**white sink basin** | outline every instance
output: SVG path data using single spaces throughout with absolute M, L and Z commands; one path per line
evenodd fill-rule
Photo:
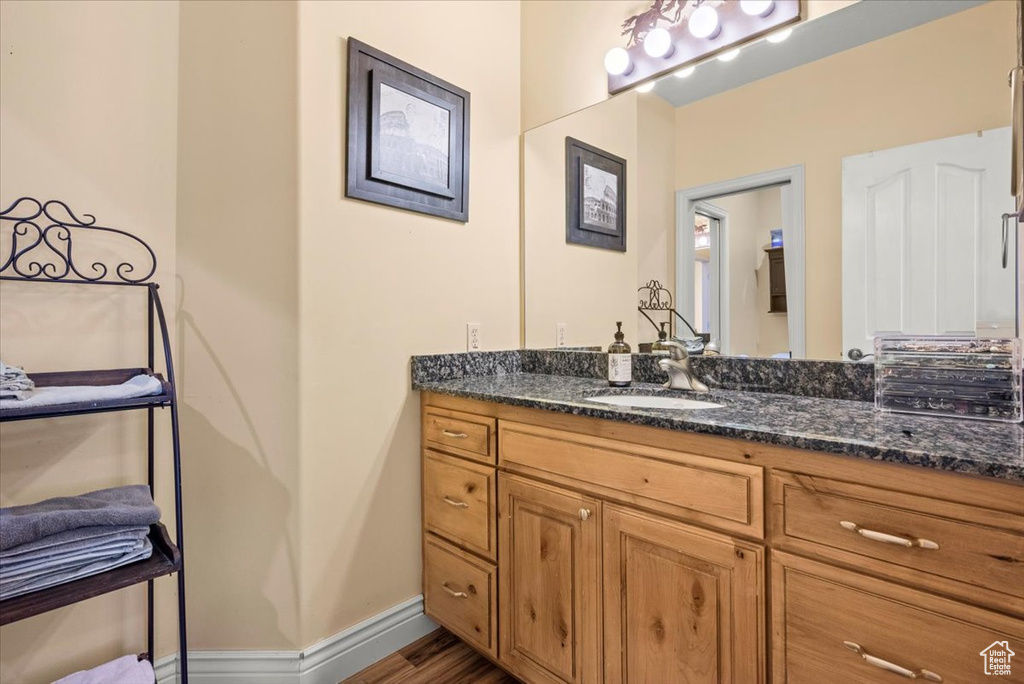
M 681 410 L 710 409 L 723 407 L 723 404 L 669 396 L 621 395 L 601 395 L 587 398 L 588 401 L 612 405 L 642 408 L 670 409 Z

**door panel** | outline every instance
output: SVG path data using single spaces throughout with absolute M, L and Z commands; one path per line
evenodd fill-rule
M 594 499 L 501 473 L 499 477 L 501 548 L 499 572 L 501 602 L 500 661 L 529 682 L 562 682 L 586 684 L 600 682 L 600 543 L 601 503 Z
M 720 535 L 606 504 L 604 520 L 605 684 L 750 684 L 763 681 L 763 548 Z
M 842 167 L 843 319 L 844 354 L 854 347 L 870 353 L 876 334 L 897 333 L 912 334 L 1013 335 L 1015 315 L 1014 268 L 1001 268 L 1001 215 L 1010 210 L 1013 201 L 1004 190 L 1008 183 L 1009 128 L 1002 128 L 843 158 Z

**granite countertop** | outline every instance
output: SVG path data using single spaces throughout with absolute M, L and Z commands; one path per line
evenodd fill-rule
M 962 419 L 947 419 L 877 412 L 869 402 L 721 389 L 702 394 L 666 390 L 659 385 L 634 383 L 629 389 L 610 388 L 606 381 L 592 378 L 528 373 L 509 373 L 440 380 L 414 379 L 415 390 L 663 428 L 742 439 L 765 443 L 983 476 L 1024 483 L 1024 429 L 1022 425 Z M 587 397 L 603 394 L 660 392 L 726 404 L 720 409 L 672 410 L 623 407 L 587 402 Z

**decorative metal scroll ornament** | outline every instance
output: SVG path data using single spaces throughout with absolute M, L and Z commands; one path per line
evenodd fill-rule
M 638 309 L 643 310 L 658 311 L 673 310 L 673 300 L 671 292 L 666 288 L 662 286 L 659 281 L 653 279 L 644 286 L 638 288 L 639 301 L 638 302 Z
M 32 197 L 21 197 L 0 213 L 0 226 L 11 224 L 10 249 L 0 266 L 0 278 L 96 283 L 140 284 L 150 279 L 156 271 L 157 262 L 155 253 L 145 241 L 123 230 L 97 225 L 95 216 L 85 213 L 81 219 L 62 201 L 52 200 L 42 202 Z M 127 261 L 108 265 L 100 261 L 94 261 L 86 267 L 75 261 L 75 235 L 86 235 L 85 231 L 94 231 L 122 236 L 141 245 L 149 256 L 148 271 Z
M 645 312 L 650 311 L 667 311 L 671 314 L 669 318 L 670 336 L 675 338 L 675 317 L 684 323 L 695 338 L 701 338 L 704 344 L 709 341 L 711 335 L 699 333 L 674 307 L 671 291 L 664 287 L 659 281 L 653 279 L 638 289 L 638 310 L 658 331 L 658 324 Z

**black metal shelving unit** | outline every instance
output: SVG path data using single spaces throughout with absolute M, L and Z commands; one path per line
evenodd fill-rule
M 6 254 L 0 253 L 0 280 L 55 285 L 90 285 L 141 289 L 145 294 L 147 313 L 147 367 L 136 368 L 28 374 L 37 386 L 116 385 L 144 373 L 159 378 L 163 387 L 159 394 L 136 398 L 72 403 L 41 407 L 0 409 L 0 422 L 16 421 L 143 409 L 147 414 L 147 463 L 150 492 L 154 491 L 156 409 L 169 409 L 173 455 L 175 521 L 174 542 L 161 522 L 151 526 L 149 537 L 154 549 L 151 558 L 58 586 L 0 601 L 0 626 L 143 582 L 147 582 L 147 658 L 154 661 L 154 579 L 165 575 L 177 574 L 179 655 L 178 670 L 182 684 L 188 683 L 180 444 L 177 400 L 169 333 L 157 283 L 151 281 L 156 269 L 156 255 L 146 242 L 126 231 L 98 225 L 94 216 L 85 213 L 80 220 L 63 201 L 21 197 L 0 213 L 1 246 L 11 245 Z M 126 260 L 110 267 L 96 260 L 83 267 L 75 259 L 75 236 L 89 234 L 123 238 L 134 243 L 148 254 L 149 267 L 144 271 Z M 155 371 L 158 333 L 163 353 L 164 375 Z

